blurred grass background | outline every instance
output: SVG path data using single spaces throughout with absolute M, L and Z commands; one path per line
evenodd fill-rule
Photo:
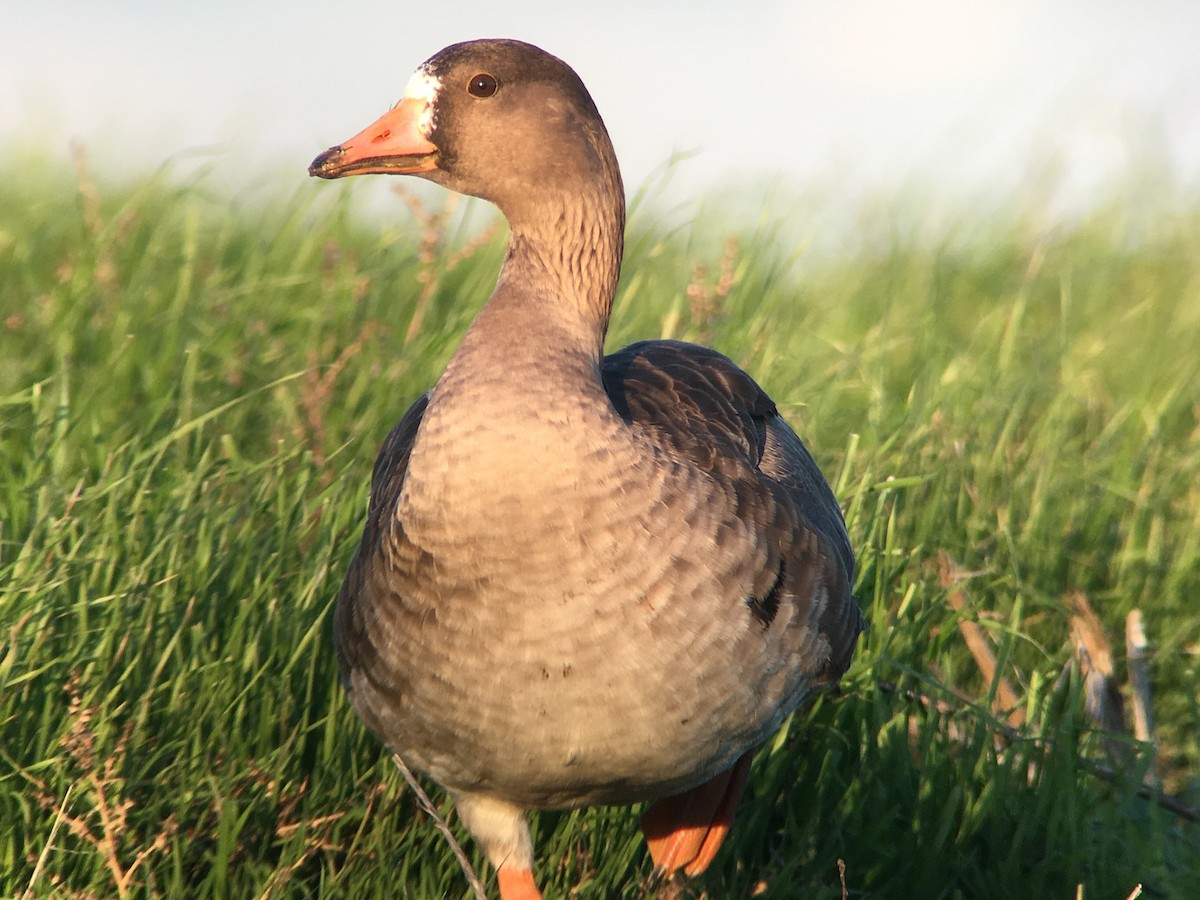
M 871 204 L 838 253 L 816 252 L 775 219 L 804 220 L 803 204 L 740 226 L 715 202 L 681 224 L 636 200 L 609 347 L 660 335 L 710 343 L 752 371 L 804 437 L 841 497 L 860 562 L 857 591 L 873 625 L 840 692 L 799 713 L 758 757 L 736 830 L 709 873 L 683 891 L 701 897 L 841 897 L 840 858 L 849 895 L 884 898 L 1077 897 L 1193 897 L 1200 880 L 1200 826 L 1139 794 L 1144 779 L 1195 807 L 1200 793 L 1200 193 L 1158 170 L 1136 173 L 1074 219 L 1049 221 L 1027 195 L 1000 209 L 966 210 L 930 227 L 916 195 Z M 39 897 L 464 897 L 468 889 L 447 848 L 342 697 L 328 633 L 332 600 L 357 539 L 375 450 L 410 402 L 433 383 L 494 282 L 505 240 L 486 207 L 431 207 L 407 193 L 378 222 L 356 213 L 357 186 L 305 184 L 273 203 L 239 202 L 201 176 L 96 182 L 79 150 L 74 173 L 24 158 L 0 163 L 0 895 Z M 535 817 L 538 875 L 548 897 L 642 897 L 649 866 L 630 810 L 596 809 Z M 1141 607 L 1151 639 L 1157 748 L 1103 735 L 1088 714 L 1066 597 L 1085 595 L 1115 647 L 1122 682 L 1124 616 Z M 1018 708 L 999 710 L 957 624 L 980 624 Z

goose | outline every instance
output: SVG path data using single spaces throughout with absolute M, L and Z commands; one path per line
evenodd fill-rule
M 363 535 L 334 606 L 333 637 L 343 687 L 362 722 L 402 761 L 447 789 L 468 832 L 495 868 L 501 900 L 539 899 L 527 811 L 652 802 L 640 819 L 657 879 L 704 872 L 728 831 L 748 778 L 752 753 L 807 697 L 838 682 L 866 625 L 852 592 L 855 560 L 839 505 L 816 463 L 759 384 L 723 354 L 685 342 L 648 339 L 606 356 L 604 343 L 622 261 L 625 208 L 621 175 L 606 128 L 583 82 L 567 64 L 533 45 L 513 40 L 482 40 L 450 45 L 418 67 L 398 104 L 362 132 L 317 156 L 308 173 L 326 179 L 371 173 L 413 175 L 495 204 L 510 225 L 507 252 L 495 287 L 440 378 L 387 436 L 375 462 Z

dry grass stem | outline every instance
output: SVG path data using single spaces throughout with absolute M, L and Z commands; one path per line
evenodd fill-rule
M 1139 741 L 1156 745 L 1150 680 L 1149 664 L 1153 649 L 1147 637 L 1141 610 L 1136 608 L 1128 614 L 1126 621 L 1126 641 L 1127 665 L 1132 701 L 1134 736 Z M 1156 747 L 1151 751 L 1150 764 L 1145 775 L 1147 782 L 1157 783 Z
M 22 896 L 22 900 L 32 900 L 36 897 L 35 888 L 40 878 L 46 862 L 53 847 L 54 841 L 60 827 L 64 820 L 66 807 L 75 785 L 70 785 L 67 789 L 59 806 L 49 836 L 38 857 L 27 888 Z
M 987 684 L 996 686 L 994 712 L 1006 719 L 1011 726 L 1018 727 L 1025 722 L 1025 713 L 1014 690 L 1006 678 L 998 674 L 995 657 L 980 626 L 965 618 L 959 618 L 958 626 Z M 966 610 L 965 592 L 958 586 L 964 579 L 958 566 L 946 553 L 940 552 L 938 556 L 939 583 L 948 592 L 947 601 L 957 613 L 964 614 Z
M 720 321 L 723 304 L 736 284 L 736 266 L 740 245 L 736 238 L 730 238 L 726 243 L 716 280 L 709 284 L 709 267 L 701 263 L 694 267 L 692 279 L 685 291 L 689 306 L 690 320 L 695 341 L 703 344 L 711 341 L 715 325 Z
M 1086 713 L 1106 733 L 1105 747 L 1110 759 L 1119 766 L 1131 763 L 1131 749 L 1127 742 L 1110 736 L 1126 735 L 1127 729 L 1123 700 L 1116 682 L 1111 646 L 1100 621 L 1083 592 L 1075 591 L 1065 598 L 1066 607 L 1071 610 L 1071 633 L 1080 672 L 1084 678 Z
M 964 709 L 977 708 L 977 703 L 946 687 L 947 695 L 962 703 L 961 707 L 923 692 L 899 688 L 895 683 L 879 681 L 875 684 L 879 690 L 888 693 L 895 693 L 921 705 L 945 715 L 953 714 Z M 1137 789 L 1138 796 L 1153 803 L 1187 821 L 1200 825 L 1200 808 L 1189 803 L 1180 797 L 1167 793 L 1153 786 L 1144 784 Z M 1077 760 L 1079 768 L 1111 784 L 1119 783 L 1126 775 L 1125 770 L 1117 771 L 1112 766 L 1080 756 Z M 1047 743 L 1051 740 L 1043 735 L 1033 735 L 1021 729 L 1006 726 L 1001 723 L 996 728 L 997 739 L 1009 743 L 1020 740 Z M 954 740 L 964 739 L 960 731 L 950 726 L 946 734 Z
M 474 870 L 468 858 L 443 817 L 439 813 L 417 779 L 398 754 L 393 754 L 393 761 L 416 796 L 420 806 L 431 818 L 439 832 L 445 837 L 469 884 L 471 889 L 477 900 L 487 900 L 486 890 Z
M 364 322 L 354 340 L 343 348 L 333 363 L 322 369 L 318 361 L 316 349 L 309 352 L 309 365 L 300 385 L 302 406 L 305 414 L 306 434 L 297 434 L 299 438 L 305 439 L 316 464 L 323 469 L 326 459 L 324 448 L 327 439 L 326 426 L 326 411 L 333 398 L 337 377 L 347 365 L 379 331 L 379 325 L 374 322 Z M 327 485 L 333 474 L 326 469 L 322 474 L 323 486 Z
M 113 747 L 100 762 L 96 737 L 91 725 L 98 708 L 84 705 L 77 672 L 65 685 L 69 697 L 68 716 L 71 726 L 61 741 L 73 761 L 86 774 L 79 780 L 89 788 L 84 796 L 90 796 L 92 809 L 79 815 L 66 813 L 66 796 L 60 806 L 43 791 L 38 801 L 43 807 L 58 806 L 54 831 L 62 821 L 76 838 L 93 848 L 102 858 L 119 897 L 127 897 L 134 886 L 134 877 L 140 868 L 155 855 L 167 852 L 169 840 L 177 830 L 178 826 L 173 814 L 160 824 L 154 839 L 135 853 L 132 861 L 127 864 L 122 860 L 122 850 L 130 831 L 129 814 L 135 804 L 124 796 L 126 785 L 120 771 L 128 747 L 132 721 L 123 729 Z M 92 821 L 98 819 L 98 829 Z

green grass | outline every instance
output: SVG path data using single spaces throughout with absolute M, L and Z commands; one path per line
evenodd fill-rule
M 502 233 L 485 240 L 402 208 L 376 225 L 352 214 L 358 185 L 299 184 L 293 197 L 268 204 L 233 203 L 204 178 L 109 185 L 16 159 L 0 168 L 0 896 L 463 897 L 468 889 L 448 850 L 340 693 L 329 635 L 330 605 L 357 538 L 374 451 L 411 400 L 434 381 L 492 284 L 503 250 Z M 715 212 L 668 232 L 643 203 L 636 209 L 610 346 L 661 335 L 709 341 L 749 368 L 772 394 L 836 484 L 861 561 L 857 592 L 873 624 L 840 693 L 802 712 L 759 754 L 737 829 L 708 874 L 689 889 L 709 897 L 841 897 L 836 861 L 844 859 L 849 895 L 877 898 L 1077 897 L 1124 898 L 1141 882 L 1148 896 L 1191 898 L 1200 879 L 1200 829 L 1137 795 L 1149 757 L 1141 746 L 1114 781 L 1094 774 L 1105 745 L 1083 710 L 1064 595 L 1085 592 L 1120 652 L 1124 614 L 1141 606 L 1156 645 L 1153 667 L 1162 787 L 1195 806 L 1200 791 L 1200 196 L 1179 194 L 1157 206 L 1131 187 L 1074 224 L 1046 230 L 1021 209 L 961 218 L 931 235 L 910 200 L 909 223 L 869 221 L 842 257 L 803 253 L 767 226 L 730 235 Z M 631 810 L 601 809 L 535 817 L 538 875 L 548 897 L 640 897 L 649 868 Z M 984 625 L 1027 720 L 1020 734 L 1005 739 L 937 573 L 939 552 L 965 569 L 968 616 Z

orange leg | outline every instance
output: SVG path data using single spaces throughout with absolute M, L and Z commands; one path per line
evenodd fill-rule
M 732 825 L 737 807 L 747 783 L 753 751 L 749 751 L 737 760 L 734 766 L 695 788 L 657 801 L 642 815 L 641 824 L 655 867 L 654 878 L 663 878 L 683 867 L 687 875 L 697 875 L 708 867 Z
M 543 900 L 542 895 L 536 885 L 531 870 L 527 869 L 513 869 L 506 866 L 501 866 L 497 873 L 501 900 Z

